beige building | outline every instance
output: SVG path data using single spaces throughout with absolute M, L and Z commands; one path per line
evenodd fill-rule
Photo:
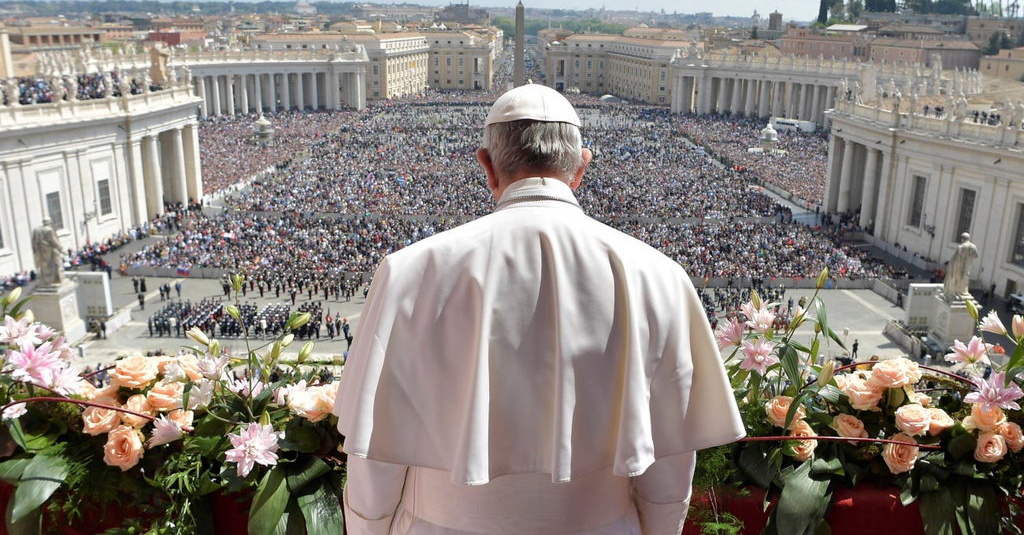
M 29 49 L 76 48 L 84 44 L 99 43 L 105 40 L 105 33 L 102 29 L 82 26 L 30 26 L 26 27 L 8 27 L 9 38 L 12 44 Z
M 941 58 L 941 64 L 944 69 L 959 68 L 977 69 L 981 56 L 980 49 L 972 42 L 964 40 L 900 39 L 880 38 L 870 42 L 870 59 L 876 63 L 883 62 L 893 63 L 897 62 L 910 63 L 918 63 L 929 67 L 934 57 Z
M 267 34 L 253 37 L 252 46 L 258 49 L 286 50 L 293 49 L 303 50 L 314 49 L 330 50 L 347 43 L 363 45 L 371 62 L 366 76 L 366 96 L 371 99 L 392 98 L 422 92 L 427 85 L 428 44 L 424 35 L 420 33 L 356 34 L 345 34 L 334 32 L 304 32 L 295 33 Z
M 494 61 L 500 51 L 501 41 L 501 31 L 482 29 L 477 31 L 465 30 L 450 30 L 442 26 L 423 30 L 430 50 L 429 54 L 428 79 L 430 87 L 438 89 L 491 90 L 494 74 Z
M 545 72 L 547 84 L 560 92 L 575 88 L 583 92 L 600 95 L 609 94 L 628 100 L 654 104 L 669 104 L 671 100 L 671 86 L 669 74 L 669 63 L 676 51 L 684 45 L 679 41 L 655 40 L 609 35 L 596 34 L 592 35 L 572 35 L 563 40 L 550 43 L 546 46 Z
M 1024 47 L 1000 50 L 996 56 L 986 56 L 981 59 L 979 71 L 985 76 L 989 76 L 1019 81 L 1024 81 Z
M 967 19 L 966 28 L 966 33 L 969 39 L 980 47 L 986 46 L 989 42 L 993 34 L 999 33 L 1008 35 L 1012 42 L 1016 44 L 1022 36 L 1024 38 L 1024 19 L 976 17 L 971 17 Z
M 790 28 L 787 32 L 779 41 L 779 49 L 782 54 L 787 55 L 816 57 L 855 60 L 859 59 L 866 60 L 869 54 L 869 37 L 863 33 L 852 33 L 848 32 L 824 34 L 810 28 Z

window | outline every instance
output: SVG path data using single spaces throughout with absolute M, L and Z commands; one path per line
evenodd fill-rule
M 375 76 L 379 76 L 379 65 L 373 65 L 372 68 L 372 75 Z
M 1010 262 L 1017 266 L 1024 267 L 1024 204 L 1017 203 L 1017 220 L 1012 252 Z
M 47 209 L 47 213 L 51 221 L 51 225 L 54 230 L 62 230 L 64 227 L 61 202 L 59 192 L 47 193 L 45 198 Z
M 970 232 L 971 225 L 975 204 L 976 194 L 975 190 L 961 189 L 960 203 L 956 231 L 953 237 L 954 242 L 959 243 L 961 234 Z
M 99 215 L 108 215 L 112 213 L 112 206 L 110 188 L 108 179 L 97 181 L 97 191 L 99 206 Z
M 923 223 L 923 208 L 927 179 L 922 176 L 914 176 L 913 189 L 909 217 L 907 224 L 913 227 L 921 227 Z
M 452 63 L 452 58 L 450 57 L 446 57 L 446 66 L 451 67 Z

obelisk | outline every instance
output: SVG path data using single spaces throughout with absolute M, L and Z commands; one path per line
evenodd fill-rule
M 516 5 L 515 26 L 514 64 L 513 69 L 513 86 L 518 87 L 526 84 L 525 77 L 525 8 L 521 0 Z

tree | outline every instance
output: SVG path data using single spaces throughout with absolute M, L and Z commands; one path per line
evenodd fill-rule
M 993 33 L 990 37 L 987 44 L 982 48 L 982 53 L 985 55 L 993 55 L 997 54 L 1000 48 L 1000 41 L 1001 41 L 999 33 Z
M 818 13 L 817 20 L 818 23 L 823 25 L 827 22 L 828 18 L 829 7 L 831 6 L 831 0 L 820 0 Z
M 751 32 L 750 39 L 755 40 L 759 38 L 758 35 L 758 27 L 754 25 Z

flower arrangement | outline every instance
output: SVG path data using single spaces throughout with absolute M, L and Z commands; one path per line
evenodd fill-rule
M 1016 315 L 1009 333 L 993 311 L 979 321 L 977 308 L 967 302 L 979 333 L 966 343 L 956 341 L 944 364 L 930 368 L 905 357 L 843 366 L 819 360 L 821 344 L 844 345 L 830 326 L 821 298 L 815 293 L 807 310 L 797 307 L 788 326 L 775 330 L 776 304 L 762 302 L 756 292 L 738 315 L 717 326 L 716 334 L 749 436 L 739 443 L 700 453 L 697 484 L 720 488 L 728 484 L 766 489 L 767 501 L 774 501 L 764 533 L 792 534 L 829 532 L 825 519 L 837 488 L 864 485 L 898 486 L 902 504 L 918 503 L 926 535 L 1020 533 L 1017 501 L 1024 476 L 1024 438 L 1020 425 L 1024 418 L 1017 400 L 1024 396 L 1017 377 L 1024 368 L 1024 318 Z M 737 533 L 738 519 L 718 510 L 713 502 L 710 510 L 697 508 L 693 515 L 703 521 L 704 533 Z M 1001 365 L 992 358 L 1001 354 L 982 337 L 1007 336 L 1016 348 Z M 808 345 L 794 339 L 799 328 L 813 327 L 813 335 Z M 819 291 L 828 272 L 819 277 Z
M 109 372 L 110 384 L 98 388 L 77 372 L 67 343 L 46 326 L 36 323 L 17 290 L 0 300 L 4 321 L 0 331 L 0 345 L 4 350 L 0 389 L 3 422 L 0 446 L 0 479 L 16 487 L 8 507 L 7 526 L 12 532 L 38 532 L 42 516 L 74 525 L 83 522 L 83 511 L 94 505 L 117 506 L 126 533 L 202 533 L 211 531 L 209 498 L 217 492 L 252 497 L 248 533 L 303 532 L 343 533 L 343 521 L 339 504 L 344 475 L 335 418 L 331 414 L 338 382 L 325 381 L 302 365 L 312 352 L 312 342 L 305 343 L 294 362 L 281 359 L 282 350 L 294 340 L 291 332 L 309 321 L 309 313 L 292 313 L 282 336 L 237 358 L 224 354 L 218 341 L 193 328 L 187 335 L 197 344 L 180 356 L 125 356 Z M 244 326 L 237 308 L 227 305 L 226 312 Z M 231 278 L 237 292 L 244 280 L 238 275 Z

